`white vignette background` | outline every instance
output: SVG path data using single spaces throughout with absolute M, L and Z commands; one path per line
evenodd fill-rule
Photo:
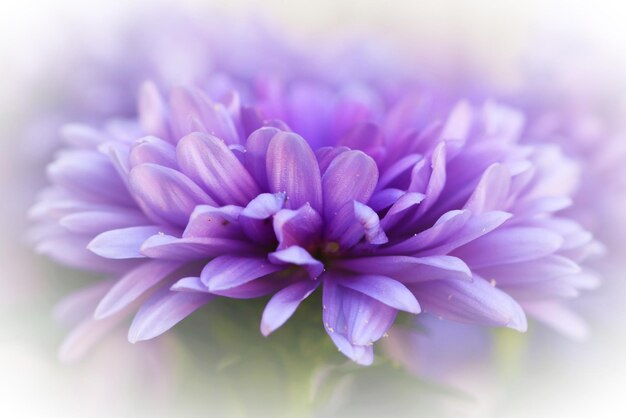
M 406 52 L 423 51 L 435 70 L 445 71 L 454 62 L 446 60 L 446 49 L 462 50 L 469 63 L 468 69 L 481 74 L 500 92 L 516 92 L 521 86 L 520 57 L 534 43 L 543 48 L 548 43 L 585 46 L 591 59 L 573 59 L 572 66 L 592 68 L 602 78 L 597 84 L 622 96 L 626 90 L 626 3 L 618 0 L 572 1 L 565 0 L 495 1 L 416 0 L 384 1 L 267 1 L 223 0 L 216 6 L 242 14 L 261 12 L 306 38 L 336 27 L 383 35 L 391 41 L 406 45 Z M 53 323 L 41 309 L 33 309 L 32 318 L 14 308 L 17 303 L 28 305 L 27 282 L 36 280 L 27 276 L 42 273 L 29 266 L 30 255 L 21 242 L 18 225 L 23 225 L 24 219 L 14 220 L 15 210 L 23 210 L 32 196 L 2 192 L 0 216 L 3 233 L 0 237 L 1 280 L 0 305 L 0 417 L 58 416 L 77 417 L 134 415 L 182 416 L 203 411 L 196 406 L 174 402 L 159 413 L 137 406 L 129 407 L 132 396 L 117 396 L 116 389 L 125 390 L 141 382 L 119 382 L 125 375 L 112 375 L 106 371 L 109 361 L 136 361 L 132 357 L 99 359 L 100 365 L 84 371 L 58 364 L 50 353 L 54 346 L 37 344 L 41 339 L 24 338 L 30 333 L 42 332 Z M 26 115 L 32 95 L 28 87 L 46 75 L 47 65 L 71 53 L 72 42 L 66 29 L 67 24 L 90 29 L 86 36 L 108 36 L 122 19 L 160 6 L 160 2 L 134 1 L 22 0 L 0 4 L 0 126 L 2 151 L 0 155 L 0 184 L 4 187 L 19 181 L 11 171 L 10 159 L 19 158 L 15 145 L 20 139 L 4 134 Z M 626 397 L 622 393 L 626 385 L 626 308 L 619 309 L 621 303 L 607 303 L 603 323 L 592 325 L 592 337 L 584 343 L 558 342 L 563 354 L 542 359 L 542 367 L 525 376 L 516 386 L 506 405 L 495 412 L 479 405 L 475 411 L 458 411 L 458 416 L 521 417 L 626 417 Z M 186 0 L 177 5 L 193 13 L 205 13 L 210 2 Z M 536 65 L 557 65 L 571 58 L 557 47 L 548 50 L 556 55 Z M 626 301 L 626 292 L 611 297 Z M 623 280 L 618 271 L 610 280 Z M 589 303 L 604 303 L 602 296 Z M 50 290 L 37 287 L 35 293 Z M 208 408 L 204 416 L 212 415 Z

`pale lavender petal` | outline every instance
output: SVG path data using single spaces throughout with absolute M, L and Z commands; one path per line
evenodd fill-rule
M 390 277 L 398 280 L 404 283 L 414 283 L 423 281 L 447 279 L 471 281 L 472 274 L 468 266 L 460 258 L 444 255 L 439 256 L 422 257 L 400 256 L 375 256 L 340 260 L 336 262 L 337 267 L 343 268 L 356 272 L 366 274 L 377 274 Z
M 521 262 L 540 258 L 554 253 L 561 247 L 563 240 L 561 236 L 551 231 L 539 228 L 525 227 L 511 227 L 493 231 L 453 251 L 453 255 L 464 259 L 472 269 L 495 265 Z
M 139 122 L 143 130 L 149 134 L 165 138 L 169 137 L 169 133 L 167 116 L 166 104 L 154 83 L 150 82 L 144 82 L 140 87 L 138 103 Z
M 362 293 L 344 287 L 336 283 L 332 279 L 326 278 L 323 287 L 323 318 L 325 329 L 342 352 L 357 362 L 363 359 L 355 358 L 355 354 L 359 353 L 358 347 L 368 346 L 382 337 L 392 324 L 397 314 L 397 310 L 386 305 Z
M 246 146 L 245 163 L 246 167 L 259 186 L 264 190 L 269 190 L 268 179 L 268 172 L 266 167 L 267 152 L 270 142 L 274 136 L 282 131 L 271 127 L 263 127 L 251 133 L 246 142 Z
M 268 176 L 268 184 L 271 192 L 285 192 L 287 197 L 286 206 L 292 209 L 296 209 L 308 203 L 319 213 L 322 207 L 322 192 L 321 177 L 316 158 L 307 142 L 301 137 L 292 133 L 281 132 L 273 137 L 268 147 L 266 165 Z
M 59 224 L 64 227 L 73 232 L 91 234 L 99 234 L 107 230 L 118 229 L 142 225 L 147 225 L 151 223 L 146 216 L 136 209 L 118 208 L 113 208 L 101 211 L 89 211 L 74 213 L 65 216 L 59 220 Z
M 115 259 L 138 258 L 146 257 L 139 251 L 143 243 L 150 237 L 170 229 L 159 226 L 152 226 L 142 226 L 118 229 L 104 232 L 95 237 L 87 246 L 90 251 L 102 257 Z
M 322 179 L 322 183 L 324 204 L 324 219 L 332 224 L 335 220 L 338 211 L 346 204 L 355 200 L 363 203 L 367 203 L 375 188 L 378 178 L 378 170 L 373 159 L 360 151 L 347 151 L 337 156 L 332 162 L 326 171 Z
M 208 293 L 209 291 L 205 284 L 201 281 L 200 277 L 184 277 L 175 282 L 169 289 L 173 291 L 196 292 L 201 292 Z
M 587 339 L 589 335 L 589 330 L 587 325 L 581 318 L 559 301 L 540 301 L 536 302 L 525 302 L 523 306 L 529 316 L 553 328 L 564 335 L 576 340 L 583 341 Z
M 266 258 L 242 257 L 228 255 L 224 255 L 211 260 L 204 268 L 200 276 L 201 280 L 207 287 L 211 293 L 215 293 L 225 290 L 238 287 L 259 278 L 284 269 L 284 267 L 270 263 Z
M 475 213 L 479 213 L 489 211 L 506 209 L 505 206 L 510 187 L 511 177 L 507 168 L 501 164 L 493 164 L 484 172 L 479 183 L 466 203 L 464 208 L 470 210 Z
M 209 294 L 190 292 L 174 292 L 165 287 L 145 302 L 135 316 L 130 327 L 128 334 L 128 339 L 131 343 L 151 339 L 160 335 L 168 330 L 192 313 L 215 297 Z
M 163 234 L 156 234 L 147 239 L 140 248 L 140 252 L 144 256 L 152 258 L 177 261 L 177 260 L 186 261 L 211 258 L 225 253 L 236 254 L 247 254 L 255 251 L 254 246 L 244 241 L 236 239 L 213 237 L 190 237 L 178 238 L 174 236 Z
M 134 194 L 141 203 L 165 222 L 180 226 L 185 227 L 191 214 L 196 206 L 202 204 L 216 205 L 212 199 L 190 179 L 181 173 L 172 169 L 152 164 L 143 164 L 132 169 L 130 173 L 130 183 Z
M 94 315 L 95 319 L 102 319 L 110 316 L 120 311 L 144 295 L 151 289 L 180 267 L 180 263 L 157 260 L 150 260 L 143 263 L 120 278 L 101 300 L 97 306 Z
M 268 254 L 268 257 L 271 262 L 281 265 L 291 264 L 303 267 L 307 270 L 311 278 L 316 278 L 320 276 L 324 270 L 324 265 L 318 260 L 312 257 L 310 253 L 303 248 L 298 246 L 292 246 L 288 248 Z
M 260 193 L 258 186 L 246 169 L 223 141 L 211 135 L 196 132 L 188 135 L 181 139 L 176 148 L 176 157 L 181 170 L 198 184 L 216 201 L 222 205 L 233 204 L 243 206 Z
M 526 317 L 523 310 L 515 300 L 480 277 L 475 276 L 472 282 L 446 280 L 430 281 L 409 286 L 420 303 L 424 311 L 438 316 L 444 319 L 467 323 L 473 323 L 496 326 L 504 326 L 524 332 L 527 327 Z
M 260 327 L 262 335 L 267 336 L 281 326 L 293 315 L 300 303 L 310 295 L 320 284 L 320 280 L 304 280 L 295 283 L 286 287 L 275 294 L 270 300 L 266 306 L 263 313 Z
M 420 313 L 420 308 L 419 304 L 409 289 L 398 281 L 388 277 L 377 275 L 369 275 L 365 274 L 356 276 L 338 276 L 334 274 L 333 279 L 343 286 L 364 294 L 383 303 L 388 306 L 393 308 L 415 314 Z
M 130 166 L 133 167 L 147 163 L 152 163 L 171 168 L 177 168 L 176 155 L 176 149 L 171 143 L 167 142 L 160 138 L 149 136 L 137 140 L 130 149 L 129 160 Z
M 231 238 L 235 239 L 242 238 L 241 226 L 238 223 L 238 218 L 244 208 L 232 205 L 224 206 L 219 208 L 207 205 L 200 205 L 195 208 L 190 217 L 189 222 L 182 235 L 183 238 L 189 238 L 193 237 L 200 238 Z

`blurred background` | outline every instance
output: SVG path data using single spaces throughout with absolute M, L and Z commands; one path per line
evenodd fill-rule
M 0 127 L 2 151 L 0 155 L 0 231 L 0 417 L 63 416 L 274 416 L 275 405 L 284 405 L 283 416 L 307 416 L 305 411 L 314 411 L 312 416 L 416 416 L 420 413 L 438 417 L 626 417 L 626 399 L 621 393 L 626 384 L 626 287 L 624 283 L 626 206 L 614 206 L 619 212 L 604 238 L 612 243 L 610 261 L 603 266 L 604 286 L 576 300 L 578 313 L 589 323 L 589 338 L 576 342 L 537 326 L 524 335 L 498 331 L 488 347 L 468 336 L 466 357 L 453 363 L 444 379 L 416 378 L 393 367 L 376 367 L 366 370 L 337 363 L 313 372 L 314 381 L 299 387 L 299 377 L 275 372 L 271 364 L 282 361 L 268 354 L 281 345 L 281 333 L 269 343 L 253 329 L 230 327 L 211 331 L 238 346 L 259 347 L 259 351 L 231 351 L 196 331 L 211 328 L 209 308 L 158 340 L 133 346 L 121 328 L 80 361 L 69 365 L 59 362 L 57 352 L 67 330 L 55 320 L 54 307 L 65 294 L 90 280 L 82 274 L 64 269 L 35 254 L 27 245 L 27 211 L 45 180 L 45 166 L 59 142 L 50 133 L 71 115 L 106 117 L 113 110 L 102 103 L 112 103 L 130 87 L 119 80 L 142 54 L 132 48 L 177 32 L 181 16 L 228 16 L 234 23 L 266 18 L 276 31 L 312 47 L 333 45 L 351 38 L 377 39 L 378 47 L 427 82 L 468 95 L 486 91 L 495 98 L 523 105 L 529 102 L 546 110 L 571 102 L 595 135 L 619 138 L 626 127 L 626 3 L 619 1 L 532 0 L 524 2 L 512 1 L 397 0 L 387 1 L 191 1 L 48 1 L 24 0 L 0 5 Z M 99 71 L 110 74 L 102 91 L 86 91 L 92 80 L 101 81 Z M 191 57 L 176 55 L 176 44 L 163 44 L 179 64 Z M 258 317 L 260 305 L 247 308 Z M 167 73 L 174 78 L 186 75 Z

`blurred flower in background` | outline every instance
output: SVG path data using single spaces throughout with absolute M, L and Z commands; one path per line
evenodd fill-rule
M 515 104 L 527 118 L 521 141 L 551 158 L 533 161 L 551 174 L 553 188 L 573 197 L 574 204 L 561 213 L 578 221 L 597 234 L 607 247 L 609 260 L 592 265 L 603 274 L 607 290 L 576 304 L 593 329 L 613 330 L 603 311 L 604 302 L 611 299 L 618 310 L 624 295 L 619 275 L 623 198 L 621 109 L 617 104 L 614 77 L 605 77 L 602 62 L 615 63 L 603 56 L 597 66 L 587 64 L 596 51 L 561 48 L 550 49 L 541 41 L 529 42 L 513 27 L 505 29 L 480 13 L 450 13 L 448 1 L 439 7 L 425 8 L 412 15 L 413 23 L 436 17 L 451 17 L 459 31 L 452 37 L 442 36 L 440 27 L 426 25 L 420 41 L 411 24 L 390 29 L 362 12 L 360 19 L 380 36 L 319 35 L 319 28 L 308 37 L 279 20 L 260 26 L 260 20 L 196 9 L 190 14 L 171 8 L 111 19 L 116 26 L 98 37 L 76 36 L 67 44 L 74 50 L 58 67 L 51 64 L 40 85 L 48 92 L 44 101 L 37 94 L 20 122 L 13 121 L 27 156 L 6 166 L 14 206 L 11 218 L 24 211 L 42 181 L 43 164 L 60 145 L 58 137 L 80 142 L 90 135 L 129 135 L 127 119 L 135 118 L 138 86 L 146 79 L 154 80 L 156 89 L 167 93 L 173 85 L 198 85 L 219 103 L 229 90 L 237 90 L 245 100 L 278 93 L 276 79 L 288 85 L 296 78 L 303 80 L 302 119 L 276 109 L 293 107 L 297 99 L 265 103 L 261 109 L 287 120 L 287 125 L 307 139 L 322 135 L 310 121 L 321 119 L 335 91 L 345 91 L 371 114 L 390 107 L 409 91 L 427 92 L 446 104 L 431 119 L 443 119 L 459 97 L 479 104 L 491 96 Z M 129 391 L 141 386 L 150 399 L 160 392 L 161 406 L 173 406 L 211 386 L 221 404 L 214 407 L 224 415 L 250 415 L 260 403 L 282 405 L 270 414 L 301 415 L 313 410 L 321 417 L 336 414 L 369 414 L 396 409 L 396 416 L 425 410 L 434 416 L 476 415 L 517 416 L 512 411 L 502 412 L 503 402 L 520 407 L 525 391 L 512 398 L 511 389 L 536 376 L 552 353 L 565 366 L 574 345 L 533 327 L 528 338 L 443 322 L 433 316 L 420 315 L 417 325 L 402 316 L 384 341 L 385 352 L 393 358 L 366 371 L 341 364 L 319 331 L 319 299 L 301 306 L 292 321 L 300 325 L 281 330 L 267 340 L 258 337 L 258 322 L 236 320 L 244 317 L 259 320 L 264 303 L 217 303 L 181 324 L 181 330 L 144 346 L 125 344 L 124 333 L 114 331 L 81 366 L 81 373 L 99 383 L 105 379 L 130 380 Z M 35 263 L 12 243 L 2 241 L 7 254 L 19 254 L 9 265 L 8 274 L 25 278 L 10 282 L 3 309 L 12 317 L 18 312 L 36 327 L 48 323 L 52 303 L 87 278 L 83 275 Z M 56 309 L 58 318 L 72 326 L 77 317 L 88 316 L 106 289 L 101 283 L 63 301 Z M 545 319 L 582 336 L 582 321 L 565 311 L 543 310 Z M 102 403 L 106 392 L 114 398 L 120 389 L 103 383 L 100 388 L 79 388 L 94 404 Z M 35 345 L 60 338 L 61 331 L 48 331 L 35 337 Z M 24 326 L 8 321 L 20 339 L 34 340 Z M 40 353 L 15 356 L 20 349 L 7 346 L 8 357 L 20 358 L 23 364 Z M 24 223 L 15 221 L 5 227 L 15 236 L 23 235 Z M 494 36 L 490 31 L 508 35 L 491 48 L 480 48 Z M 55 245 L 51 248 L 72 263 L 82 260 Z M 92 132 L 74 125 L 58 130 L 69 121 L 90 124 Z M 114 368 L 101 367 L 113 358 L 128 359 Z M 375 406 L 367 400 L 374 386 L 380 395 Z M 87 345 L 74 346 L 68 357 L 79 356 Z M 473 401 L 449 389 L 450 385 L 476 397 Z M 199 403 L 189 402 L 189 415 L 203 410 Z M 374 100 L 361 89 L 363 85 L 381 95 Z M 420 380 L 445 382 L 445 387 L 430 387 Z M 567 60 L 562 51 L 577 50 L 576 59 Z M 86 343 L 95 341 L 99 333 L 87 332 Z M 50 376 L 70 373 L 51 366 Z M 73 276 L 71 280 L 50 280 L 51 275 Z M 414 376 L 392 366 L 400 361 Z M 146 413 L 141 411 L 120 406 L 122 413 Z M 548 141 L 563 149 L 568 161 Z M 342 16 L 343 6 L 337 5 L 337 20 Z M 137 376 L 151 376 L 144 384 Z M 210 321 L 217 316 L 231 321 Z M 582 183 L 573 180 L 580 171 Z M 521 12 L 521 22 L 530 18 Z M 525 375 L 521 368 L 535 371 Z

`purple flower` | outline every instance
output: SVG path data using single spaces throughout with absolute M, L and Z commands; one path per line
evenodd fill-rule
M 99 299 L 95 313 L 70 341 L 92 338 L 93 328 L 106 329 L 138 309 L 128 334 L 131 343 L 156 337 L 215 297 L 246 299 L 271 295 L 261 319 L 261 332 L 266 336 L 284 324 L 309 294 L 322 292 L 321 318 L 326 331 L 341 352 L 361 365 L 373 362 L 373 343 L 385 335 L 400 311 L 416 314 L 423 310 L 448 320 L 527 330 L 526 312 L 549 322 L 560 301 L 594 285 L 597 280 L 578 265 L 598 250 L 598 244 L 577 223 L 554 214 L 570 204 L 569 195 L 577 170 L 554 147 L 520 145 L 524 119 L 517 111 L 491 103 L 477 107 L 463 101 L 451 107 L 420 93 L 392 101 L 363 85 L 330 86 L 315 82 L 282 82 L 274 78 L 263 78 L 236 91 L 207 92 L 199 89 L 173 88 L 166 100 L 152 83 L 142 86 L 137 121 L 116 121 L 103 131 L 79 125 L 65 131 L 68 146 L 47 170 L 52 184 L 31 213 L 40 222 L 34 233 L 39 251 L 67 265 L 112 275 L 118 279 L 91 292 Z

